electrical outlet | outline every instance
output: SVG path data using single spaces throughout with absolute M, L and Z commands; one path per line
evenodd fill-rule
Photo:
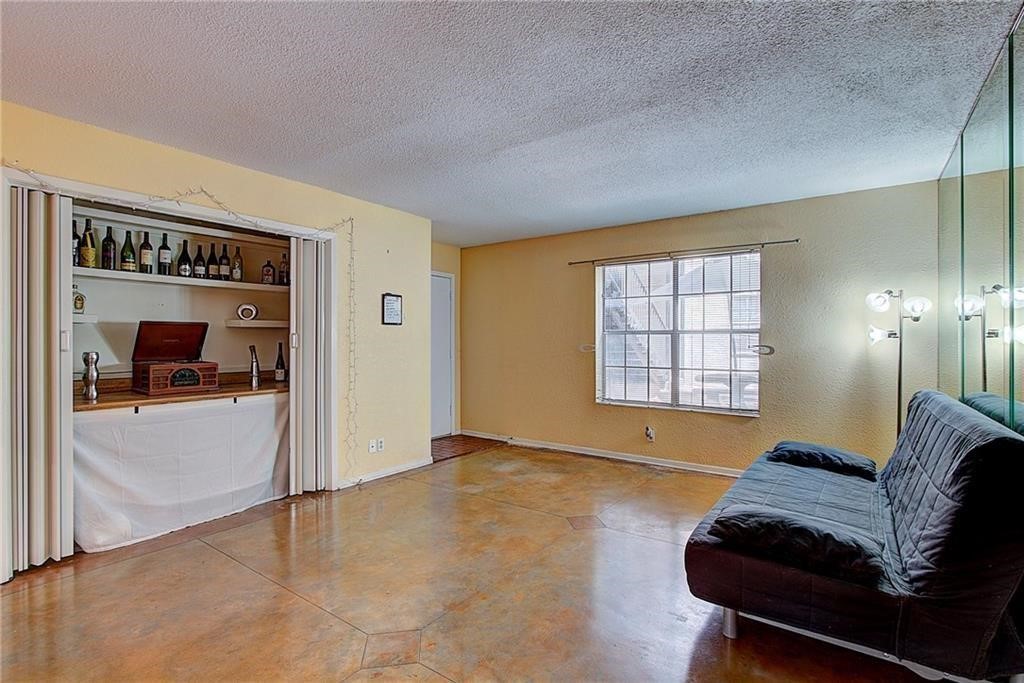
M 384 439 L 382 438 L 378 438 L 376 442 L 377 451 L 379 452 L 383 452 L 384 450 Z
M 655 430 L 652 426 L 648 425 L 645 428 L 645 435 L 648 442 L 655 443 Z
M 377 446 L 377 441 L 373 439 L 372 438 L 369 442 L 369 453 L 376 453 L 378 449 Z

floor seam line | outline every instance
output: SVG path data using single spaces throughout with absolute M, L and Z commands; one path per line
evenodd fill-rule
M 368 638 L 369 634 L 353 624 L 303 595 L 288 587 L 238 559 L 221 549 L 209 543 L 204 539 L 200 538 L 198 540 L 219 553 L 248 570 L 274 584 L 308 604 L 344 623 Z M 364 656 L 366 646 L 364 642 Z
M 542 514 L 561 519 L 567 520 L 567 516 L 543 510 L 528 507 L 523 505 L 502 500 L 481 494 L 462 491 L 445 485 L 431 482 L 427 482 L 409 477 L 408 481 L 418 483 L 427 486 L 441 489 L 456 494 L 476 497 L 496 503 L 528 511 Z

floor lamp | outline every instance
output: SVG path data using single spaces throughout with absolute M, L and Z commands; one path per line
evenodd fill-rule
M 902 429 L 903 417 L 903 345 L 905 321 L 919 322 L 924 314 L 932 308 L 932 302 L 925 297 L 917 296 L 904 298 L 903 289 L 894 290 L 888 289 L 881 292 L 875 292 L 868 294 L 865 300 L 867 307 L 872 311 L 880 313 L 888 311 L 891 307 L 892 301 L 896 300 L 897 322 L 896 329 L 887 329 L 869 325 L 868 336 L 872 346 L 883 340 L 895 339 L 898 345 L 896 433 L 898 437 Z

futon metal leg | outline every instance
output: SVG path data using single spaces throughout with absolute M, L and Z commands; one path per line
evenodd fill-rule
M 731 639 L 736 639 L 738 636 L 737 624 L 738 618 L 737 610 L 723 607 L 723 621 L 722 632 L 725 637 Z M 1011 683 L 1024 683 L 1024 681 L 1015 681 L 1011 679 Z

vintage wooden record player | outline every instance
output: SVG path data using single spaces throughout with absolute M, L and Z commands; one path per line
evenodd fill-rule
M 219 389 L 218 363 L 200 360 L 208 328 L 208 322 L 182 322 L 140 321 L 132 355 L 132 391 L 153 396 L 194 393 Z

